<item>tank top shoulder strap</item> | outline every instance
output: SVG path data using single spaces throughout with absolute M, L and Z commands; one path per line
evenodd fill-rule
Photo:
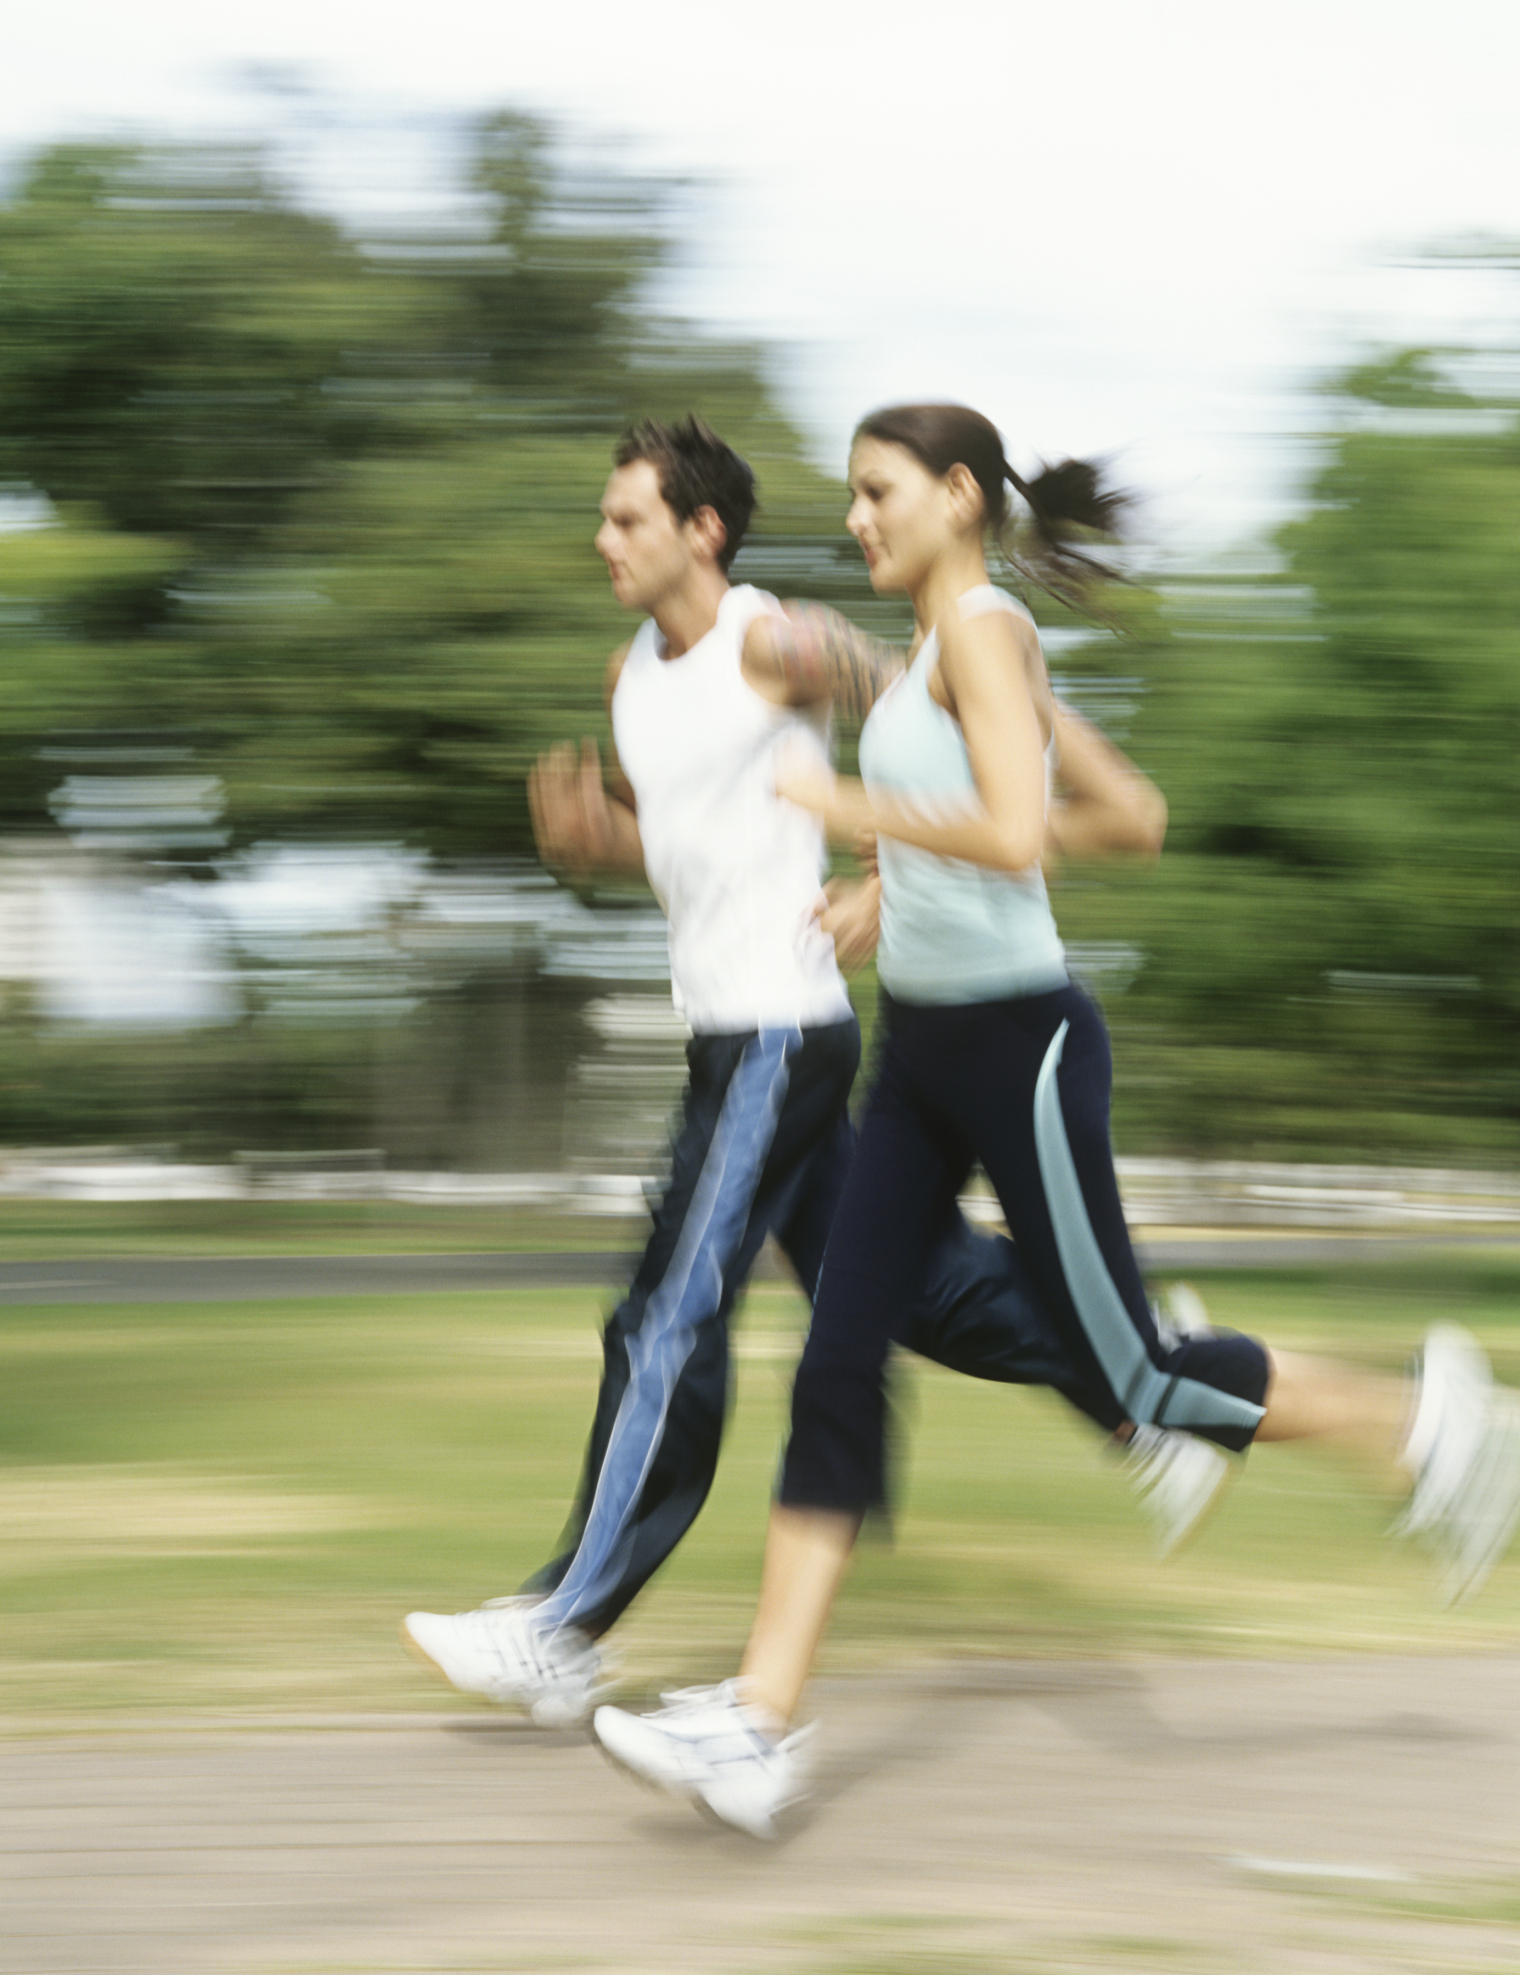
M 956 601 L 956 608 L 961 621 L 996 613 L 1016 615 L 1033 624 L 1033 618 L 1022 602 L 988 582 L 963 593 Z M 910 669 L 926 688 L 939 662 L 940 644 L 938 630 L 936 626 L 928 632 Z
M 1019 599 L 989 583 L 964 593 L 959 600 L 960 615 L 963 621 L 969 618 L 1000 612 L 1020 616 L 1039 632 L 1031 613 Z M 1048 805 L 1053 787 L 1053 777 L 1060 762 L 1053 726 L 1043 750 L 1046 767 L 1046 799 Z
M 780 607 L 775 597 L 750 585 L 735 585 L 724 595 L 719 607 L 719 620 L 727 634 L 725 643 L 731 645 L 736 656 L 742 654 L 744 639 L 752 623 L 761 617 L 778 612 Z
M 1022 602 L 1007 592 L 987 583 L 964 592 L 958 600 L 959 615 L 963 621 L 976 617 L 1001 612 L 1019 616 L 1033 623 L 1031 614 Z

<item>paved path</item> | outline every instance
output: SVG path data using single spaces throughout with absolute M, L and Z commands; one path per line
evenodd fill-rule
M 0 1262 L 0 1305 L 285 1300 L 337 1296 L 429 1295 L 530 1286 L 610 1286 L 626 1281 L 633 1260 L 630 1250 L 561 1253 L 500 1253 L 403 1255 L 199 1257 L 89 1257 L 70 1260 Z M 1474 1247 L 1520 1251 L 1520 1237 L 1455 1234 L 1389 1235 L 1266 1233 L 1160 1234 L 1136 1242 L 1143 1267 L 1157 1276 L 1209 1269 L 1328 1266 Z M 761 1277 L 782 1275 L 786 1266 L 769 1250 L 754 1273 Z
M 1520 1965 L 1520 1657 L 1455 1661 L 1159 1662 L 1134 1665 L 966 1662 L 818 1686 L 826 1739 L 818 1797 L 806 1822 L 782 1845 L 759 1847 L 611 1773 L 589 1743 L 468 1711 L 374 1723 L 186 1726 L 0 1743 L 0 1970 L 35 1975 L 217 1975 L 219 1971 L 715 1971 L 845 1975 L 987 1975 L 995 1971 L 1246 1971 L 1248 1975 L 1495 1971 Z

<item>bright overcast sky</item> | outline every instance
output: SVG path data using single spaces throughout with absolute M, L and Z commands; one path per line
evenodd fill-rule
M 934 395 L 970 401 L 1000 422 L 1015 460 L 1089 448 L 1117 455 L 1123 477 L 1152 489 L 1151 532 L 1174 547 L 1222 543 L 1269 518 L 1303 464 L 1290 434 L 1304 419 L 1303 381 L 1371 340 L 1490 333 L 1515 298 L 1504 277 L 1408 272 L 1396 263 L 1432 239 L 1483 232 L 1520 240 L 1520 0 L 1285 0 L 1246 8 L 1221 0 L 1092 0 L 1066 8 L 1017 0 L 903 0 L 882 6 L 803 0 L 709 7 L 687 0 L 436 0 L 403 8 L 390 0 L 262 0 L 257 7 L 176 0 L 16 0 L 0 71 L 0 140 L 11 152 L 82 131 L 246 128 L 250 101 L 228 78 L 248 63 L 294 68 L 372 117 L 519 104 L 624 142 L 629 163 L 678 169 L 717 187 L 695 203 L 695 256 L 675 290 L 683 308 L 721 328 L 759 332 L 778 346 L 777 379 L 823 464 L 840 471 L 850 424 L 874 403 Z M 415 134 L 394 156 L 420 172 Z

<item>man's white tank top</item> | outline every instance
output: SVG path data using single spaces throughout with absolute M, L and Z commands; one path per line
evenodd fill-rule
M 676 1004 L 696 1032 L 731 1033 L 778 1025 L 814 1026 L 847 1019 L 851 1008 L 830 940 L 811 919 L 825 868 L 824 836 L 817 820 L 774 794 L 774 759 L 782 744 L 811 746 L 826 761 L 831 741 L 828 710 L 778 707 L 757 694 L 741 676 L 744 635 L 755 618 L 780 609 L 776 599 L 749 586 L 736 586 L 724 594 L 713 629 L 681 656 L 669 659 L 654 621 L 646 620 L 632 640 L 613 695 L 611 713 L 617 755 L 634 791 L 647 874 L 668 919 L 671 969 Z

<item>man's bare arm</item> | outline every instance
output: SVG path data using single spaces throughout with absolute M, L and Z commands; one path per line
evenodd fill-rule
M 577 750 L 573 743 L 562 743 L 541 756 L 530 773 L 528 791 L 536 843 L 543 862 L 552 871 L 569 879 L 583 879 L 598 873 L 643 874 L 644 863 L 633 792 L 613 757 L 608 767 L 612 788 L 608 790 L 596 741 L 586 737 Z M 607 671 L 606 698 L 609 706 L 627 650 L 626 646 L 614 654 Z
M 743 654 L 744 675 L 756 690 L 780 704 L 803 705 L 830 702 L 845 717 L 862 722 L 877 698 L 905 668 L 904 652 L 871 636 L 825 605 L 788 601 L 782 616 L 770 615 L 754 620 L 746 636 Z

